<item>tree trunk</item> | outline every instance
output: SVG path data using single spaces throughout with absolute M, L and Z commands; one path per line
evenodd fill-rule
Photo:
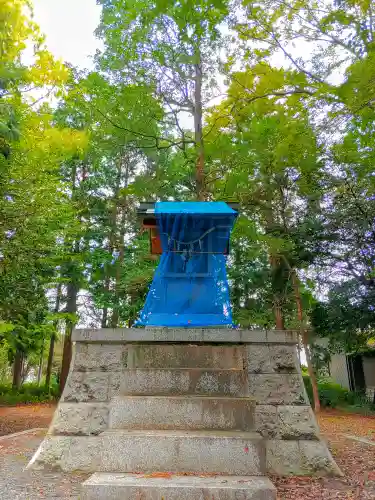
M 282 308 L 279 302 L 277 297 L 274 299 L 276 299 L 274 303 L 274 309 L 275 319 L 276 329 L 279 330 L 283 330 L 285 329 L 284 320 L 282 312 Z
M 54 330 L 51 336 L 49 350 L 47 365 L 46 370 L 46 374 L 45 387 L 49 390 L 52 371 L 53 362 L 54 354 L 54 349 L 56 337 L 55 329 L 56 330 L 58 325 L 58 321 L 56 319 L 54 322 Z M 57 314 L 60 308 L 61 294 L 62 285 L 59 283 L 56 290 L 56 298 L 55 302 L 54 313 Z
M 118 245 L 119 254 L 116 262 L 115 281 L 115 298 L 112 316 L 111 320 L 111 324 L 112 328 L 117 328 L 119 323 L 119 307 L 121 290 L 120 289 L 121 274 L 121 270 L 124 259 L 124 244 L 125 228 L 126 212 L 125 207 L 122 214 L 120 225 L 121 224 L 119 240 Z
M 295 269 L 291 269 L 292 277 L 292 281 L 297 309 L 297 315 L 300 325 L 302 336 L 303 344 L 305 352 L 308 370 L 309 375 L 312 387 L 314 404 L 314 408 L 315 412 L 320 412 L 320 403 L 318 387 L 316 378 L 312 364 L 309 347 L 308 333 L 304 325 L 302 301 L 299 286 L 299 282 L 297 274 Z
M 313 395 L 314 405 L 314 410 L 316 413 L 320 412 L 320 403 L 318 387 L 316 378 L 312 364 L 310 353 L 308 337 L 307 330 L 302 333 L 304 347 L 309 375 L 311 382 Z
M 62 393 L 64 389 L 69 371 L 72 354 L 72 343 L 71 336 L 74 325 L 73 321 L 69 318 L 66 322 L 65 336 L 64 339 L 63 354 L 61 370 L 60 383 L 60 393 Z M 67 303 L 66 312 L 74 315 L 77 311 L 77 296 L 78 292 L 76 284 L 73 282 L 68 284 L 67 297 Z
M 199 49 L 198 49 L 196 54 L 197 60 L 194 66 L 195 70 L 195 92 L 194 115 L 195 144 L 197 153 L 196 170 L 196 188 L 198 200 L 203 201 L 206 199 L 205 189 L 204 162 L 204 152 L 202 116 L 203 116 L 202 105 L 202 68 L 201 55 Z
M 67 300 L 65 312 L 69 314 L 76 314 L 77 310 L 77 297 L 80 279 L 77 276 L 77 271 L 75 261 L 70 261 L 67 265 L 66 275 L 69 280 L 67 287 Z M 62 394 L 64 389 L 69 371 L 72 354 L 72 343 L 71 336 L 73 328 L 73 322 L 70 318 L 66 320 L 63 353 L 59 385 L 60 385 L 60 394 Z M 72 188 L 72 200 L 75 201 L 77 188 L 76 184 L 77 176 L 77 164 L 73 165 L 71 178 Z M 79 237 L 74 242 L 70 251 L 74 254 L 78 254 L 80 251 Z M 83 169 L 84 171 L 86 167 L 84 163 Z
M 119 306 L 121 290 L 121 271 L 124 260 L 125 250 L 124 240 L 126 231 L 127 205 L 127 199 L 126 195 L 121 199 L 121 203 L 120 205 L 122 210 L 120 224 L 119 234 L 117 243 L 118 253 L 118 257 L 116 262 L 115 275 L 115 302 L 113 310 L 112 319 L 111 324 L 112 328 L 117 328 L 119 321 Z M 130 171 L 128 159 L 125 156 L 124 188 L 128 188 Z
M 43 337 L 43 340 L 41 348 L 39 364 L 38 370 L 37 381 L 37 385 L 39 386 L 41 381 L 43 366 L 43 358 L 44 352 L 45 340 Z
M 49 390 L 52 371 L 53 360 L 54 356 L 54 349 L 56 337 L 56 334 L 53 332 L 51 336 L 49 348 L 48 360 L 47 363 L 46 374 L 45 387 Z
M 284 319 L 282 309 L 282 300 L 278 291 L 277 291 L 275 286 L 273 286 L 274 290 L 273 297 L 273 305 L 274 313 L 276 328 L 278 330 L 285 330 Z M 270 259 L 271 268 L 273 275 L 277 270 L 280 262 L 278 258 L 272 255 L 271 254 Z
M 112 257 L 116 246 L 116 239 L 117 223 L 119 199 L 121 186 L 122 163 L 122 159 L 120 158 L 117 163 L 117 172 L 114 189 L 113 200 L 112 198 L 113 205 L 109 219 L 110 221 L 109 244 L 108 250 Z M 108 322 L 113 329 L 117 326 L 118 319 L 118 315 L 116 312 L 116 290 L 113 297 L 112 312 L 110 322 L 108 319 L 108 307 L 103 308 L 102 323 L 102 328 L 107 328 Z M 113 278 L 113 269 L 117 267 L 117 262 L 113 265 L 112 263 L 105 266 L 105 273 L 106 273 L 104 290 L 108 293 L 112 289 L 111 284 L 111 278 Z
M 22 382 L 22 374 L 23 370 L 24 356 L 23 352 L 18 349 L 17 350 L 15 356 L 13 368 L 13 381 L 12 386 L 13 388 L 18 390 L 21 386 Z
M 107 326 L 108 311 L 108 307 L 105 306 L 102 311 L 101 328 L 106 328 Z M 104 288 L 107 292 L 109 289 L 109 281 L 110 280 L 106 279 Z

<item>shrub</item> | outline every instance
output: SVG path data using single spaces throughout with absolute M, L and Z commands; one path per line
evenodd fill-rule
M 319 399 L 322 407 L 331 407 L 331 408 L 352 406 L 354 408 L 365 408 L 371 412 L 374 406 L 370 404 L 363 393 L 353 392 L 347 390 L 340 385 L 335 383 L 328 379 L 323 379 L 318 382 Z M 304 375 L 303 377 L 306 389 L 311 404 L 313 400 L 312 388 L 310 378 Z
M 56 383 L 52 383 L 48 392 L 43 384 L 39 386 L 35 383 L 25 383 L 18 389 L 13 389 L 11 385 L 0 385 L 0 405 L 14 405 L 22 403 L 36 403 L 52 401 L 58 399 L 59 395 L 59 388 Z
M 338 406 L 348 404 L 350 396 L 349 391 L 345 389 L 341 386 L 328 380 L 318 381 L 319 399 L 323 407 L 330 407 L 334 408 Z M 310 401 L 312 401 L 312 388 L 310 378 L 306 376 L 304 376 L 305 385 Z

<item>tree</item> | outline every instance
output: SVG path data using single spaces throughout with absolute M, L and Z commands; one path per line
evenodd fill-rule
M 39 359 L 42 345 L 50 339 L 46 381 L 49 385 L 56 334 L 64 325 L 65 341 L 61 386 L 65 383 L 71 357 L 71 333 L 74 325 L 113 327 L 132 326 L 144 299 L 156 262 L 149 254 L 146 235 L 140 233 L 135 212 L 139 200 L 178 199 L 235 199 L 241 202 L 241 215 L 234 229 L 229 267 L 235 321 L 246 327 L 298 328 L 303 336 L 314 388 L 315 384 L 309 356 L 313 341 L 310 331 L 329 337 L 332 345 L 355 349 L 366 342 L 373 332 L 374 264 L 374 95 L 372 82 L 375 75 L 372 4 L 357 0 L 334 2 L 268 0 L 261 2 L 214 0 L 167 2 L 100 0 L 103 10 L 98 33 L 105 47 L 97 56 L 95 69 L 89 73 L 67 67 L 52 58 L 24 0 L 5 1 L 0 16 L 4 28 L 0 36 L 0 184 L 1 252 L 0 319 L 0 339 L 14 363 L 14 384 L 21 383 L 24 358 Z M 29 65 L 22 64 L 22 50 L 31 45 L 35 55 Z M 59 99 L 53 111 L 43 101 L 49 95 Z M 295 42 L 310 49 L 296 54 Z M 42 98 L 35 98 L 34 87 Z
M 0 317 L 12 325 L 12 330 L 2 334 L 2 338 L 6 337 L 15 360 L 14 385 L 19 385 L 21 381 L 23 360 L 27 353 L 40 348 L 39 342 L 50 328 L 46 319 L 48 310 L 45 294 L 45 287 L 54 274 L 53 255 L 58 245 L 58 239 L 66 230 L 72 215 L 71 208 L 58 172 L 59 164 L 65 157 L 75 153 L 84 147 L 84 136 L 54 127 L 51 111 L 42 101 L 43 95 L 55 95 L 67 79 L 69 71 L 48 52 L 38 28 L 33 21 L 29 2 L 22 0 L 6 1 L 2 3 L 1 14 L 2 27 L 0 49 L 2 64 L 0 72 L 0 199 L 0 211 L 2 223 L 0 238 L 1 255 L 0 270 L 2 281 L 0 292 Z M 34 56 L 29 65 L 25 65 L 21 58 L 26 45 L 31 48 Z M 34 98 L 35 92 L 42 93 L 42 97 Z
M 59 162 L 63 156 L 68 154 L 80 147 L 81 136 L 74 137 L 70 132 L 58 131 L 51 128 L 48 122 L 51 118 L 46 114 L 42 117 L 37 113 L 25 114 L 20 126 L 22 137 L 12 148 L 12 154 L 9 160 L 11 167 L 8 178 L 3 179 L 0 211 L 3 222 L 0 245 L 2 249 L 2 258 L 0 264 L 0 272 L 2 276 L 1 295 L 1 318 L 14 324 L 16 336 L 12 339 L 20 339 L 13 345 L 16 350 L 25 351 L 25 335 L 31 334 L 34 312 L 38 310 L 38 298 L 42 310 L 47 310 L 43 288 L 53 277 L 54 265 L 51 259 L 59 237 L 69 230 L 72 214 L 68 199 L 63 191 L 58 172 Z M 18 385 L 20 378 L 19 370 L 22 364 L 20 356 L 16 357 L 18 366 L 15 377 Z
M 226 23 L 229 15 L 229 2 L 224 0 L 205 0 L 200 2 L 185 0 L 175 5 L 159 0 L 152 5 L 142 0 L 135 0 L 126 4 L 118 0 L 102 0 L 103 12 L 98 32 L 103 40 L 105 48 L 99 59 L 101 69 L 126 82 L 137 82 L 149 86 L 165 108 L 166 112 L 162 127 L 167 137 L 172 133 L 180 137 L 165 146 L 181 149 L 186 161 L 185 168 L 190 166 L 190 175 L 194 175 L 191 166 L 195 165 L 195 188 L 197 199 L 205 199 L 205 172 L 203 122 L 203 114 L 205 101 L 213 97 L 212 89 L 216 87 L 216 82 L 212 75 L 219 70 L 219 47 L 223 46 L 223 30 L 219 28 Z M 192 116 L 194 124 L 194 138 L 184 125 L 184 114 Z
M 76 174 L 75 196 L 81 219 L 84 221 L 84 237 L 77 249 L 77 255 L 85 254 L 85 262 L 79 273 L 86 278 L 80 285 L 87 289 L 92 299 L 93 310 L 101 312 L 101 323 L 103 327 L 110 326 L 116 327 L 123 318 L 119 317 L 122 304 L 126 300 L 121 282 L 126 250 L 125 246 L 130 246 L 136 232 L 134 182 L 153 170 L 153 165 L 157 159 L 155 141 L 159 135 L 157 122 L 150 122 L 156 115 L 163 116 L 159 103 L 153 98 L 146 86 L 137 86 L 120 83 L 110 83 L 102 76 L 95 72 L 88 75 L 75 75 L 75 79 L 71 83 L 69 92 L 57 111 L 56 116 L 60 123 L 88 130 L 90 138 L 89 144 L 83 165 L 66 164 L 64 176 L 71 176 L 71 168 L 74 166 Z
M 303 75 L 277 70 L 263 64 L 233 74 L 233 82 L 228 91 L 228 99 L 214 110 L 208 126 L 210 139 L 215 143 L 212 159 L 222 170 L 214 188 L 217 196 L 222 188 L 222 196 L 231 197 L 235 194 L 241 202 L 243 216 L 247 217 L 246 225 L 253 226 L 252 238 L 267 249 L 269 264 L 269 280 L 271 284 L 273 306 L 276 328 L 284 329 L 286 325 L 299 325 L 304 341 L 311 378 L 314 379 L 306 333 L 307 323 L 297 270 L 309 266 L 312 258 L 303 246 L 300 223 L 308 217 L 313 200 L 318 201 L 321 195 L 317 181 L 323 169 L 319 159 L 319 149 L 315 133 L 309 122 L 308 110 L 298 94 L 287 85 L 293 82 L 294 86 L 305 79 Z M 217 135 L 224 135 L 220 150 L 216 150 Z M 319 399 L 315 390 L 315 408 L 319 409 Z M 278 92 L 269 90 L 276 87 L 283 90 Z M 297 311 L 297 322 L 294 317 Z

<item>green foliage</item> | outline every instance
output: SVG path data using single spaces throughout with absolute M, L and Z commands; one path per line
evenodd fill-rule
M 4 383 L 8 381 L 10 373 L 9 351 L 9 345 L 4 341 L 0 343 L 0 383 Z
M 324 407 L 330 407 L 334 408 L 348 404 L 352 401 L 352 397 L 349 391 L 345 389 L 340 385 L 327 380 L 318 382 L 319 395 L 321 404 Z M 310 378 L 307 376 L 303 376 L 305 385 L 310 401 L 312 401 L 312 390 Z
M 27 403 L 39 403 L 53 401 L 57 400 L 59 397 L 59 387 L 55 380 L 51 385 L 48 391 L 42 383 L 39 387 L 36 383 L 24 383 L 20 389 L 13 389 L 11 385 L 0 384 L 0 405 L 9 405 L 9 406 Z
M 134 0 L 99 0 L 103 12 L 97 32 L 103 44 L 91 73 L 66 67 L 52 58 L 32 17 L 26 0 L 3 0 L 1 9 L 0 60 L 0 251 L 0 340 L 2 346 L 0 368 L 20 352 L 34 362 L 53 334 L 65 328 L 68 335 L 74 324 L 130 327 L 134 322 L 143 302 L 157 262 L 149 254 L 148 235 L 140 233 L 135 211 L 139 201 L 167 199 L 190 200 L 196 197 L 197 183 L 196 161 L 202 147 L 204 160 L 204 193 L 207 199 L 239 201 L 242 209 L 233 234 L 228 268 L 235 321 L 245 328 L 273 328 L 278 310 L 285 327 L 313 326 L 317 335 L 330 338 L 329 349 L 358 349 L 374 336 L 375 245 L 373 222 L 375 218 L 374 127 L 375 26 L 370 3 L 358 0 L 318 3 L 314 0 L 278 1 L 184 0 L 177 2 Z M 30 88 L 53 95 L 58 100 L 55 110 L 31 97 Z M 27 45 L 34 50 L 35 58 L 28 67 L 22 63 L 22 52 Z M 198 100 L 202 100 L 202 120 L 197 116 Z M 295 44 L 309 49 L 295 55 Z M 197 141 L 197 131 L 203 123 L 202 140 Z
M 320 402 L 322 407 L 337 408 L 349 408 L 353 410 L 357 410 L 359 412 L 375 412 L 375 407 L 366 398 L 362 393 L 352 392 L 333 382 L 329 379 L 321 379 L 318 383 L 318 387 Z M 314 401 L 313 400 L 311 382 L 309 376 L 304 374 L 303 378 L 305 386 L 310 402 Z
M 312 311 L 312 324 L 317 334 L 323 337 L 329 337 L 332 348 L 343 348 L 349 352 L 356 351 L 362 347 L 366 346 L 368 341 L 372 338 L 375 325 L 375 314 L 373 306 L 375 295 L 372 289 L 368 290 L 361 283 L 351 280 L 335 286 L 329 291 L 328 301 L 316 303 Z

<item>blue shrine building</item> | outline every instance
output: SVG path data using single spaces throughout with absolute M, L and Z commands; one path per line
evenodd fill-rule
M 232 325 L 232 317 L 226 269 L 226 259 L 228 254 L 230 234 L 237 216 L 237 204 L 228 204 L 224 202 L 169 202 L 142 203 L 137 213 L 142 219 L 144 227 L 150 230 L 151 252 L 162 255 L 146 300 L 145 305 L 136 324 L 140 326 L 165 327 L 228 327 Z

